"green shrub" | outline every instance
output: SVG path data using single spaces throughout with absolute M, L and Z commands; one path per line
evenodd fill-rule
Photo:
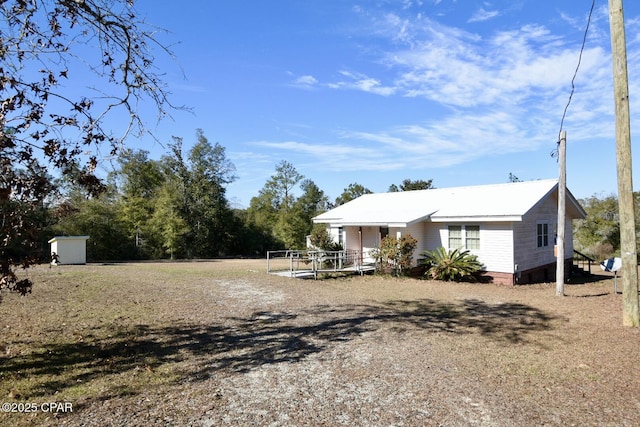
M 428 278 L 436 280 L 455 281 L 476 281 L 477 275 L 484 266 L 478 260 L 476 255 L 470 254 L 468 250 L 461 251 L 458 249 L 447 251 L 445 248 L 441 247 L 431 251 L 425 251 L 420 254 L 425 258 L 420 260 L 420 263 L 425 266 L 426 270 L 425 274 Z
M 339 251 L 344 249 L 341 244 L 333 240 L 324 224 L 316 224 L 313 228 L 310 237 L 310 242 L 315 248 L 327 251 Z
M 396 275 L 405 275 L 410 269 L 413 257 L 413 253 L 417 245 L 417 240 L 408 234 L 399 239 L 389 236 L 383 238 L 379 248 L 374 249 L 370 252 L 371 256 L 375 259 L 378 271 L 384 273 L 392 273 Z

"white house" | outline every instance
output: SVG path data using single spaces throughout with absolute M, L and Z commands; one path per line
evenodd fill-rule
M 51 246 L 52 260 L 51 264 L 86 264 L 86 242 L 89 238 L 89 236 L 57 236 L 48 241 Z
M 363 262 L 372 261 L 369 254 L 386 235 L 400 236 L 409 234 L 419 241 L 414 256 L 415 263 L 423 251 L 443 247 L 447 249 L 466 248 L 484 264 L 487 278 L 495 282 L 513 284 L 555 280 L 556 262 L 554 247 L 557 224 L 558 181 L 554 179 L 500 184 L 386 193 L 367 194 L 315 217 L 313 222 L 326 224 L 335 241 L 342 243 L 345 249 L 355 250 L 362 255 Z M 573 258 L 573 235 L 572 220 L 585 218 L 586 213 L 571 193 L 567 190 L 565 230 L 565 262 L 571 263 Z

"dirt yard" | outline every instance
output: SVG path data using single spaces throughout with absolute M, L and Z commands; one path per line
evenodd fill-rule
M 590 283 L 566 285 L 566 297 L 555 297 L 555 283 L 512 288 L 492 285 L 445 283 L 371 276 L 312 281 L 267 275 L 265 260 L 227 260 L 223 261 L 40 267 L 26 273 L 36 282 L 32 296 L 4 295 L 0 307 L 0 403 L 0 425 L 133 426 L 167 425 L 196 426 L 640 426 L 640 330 L 622 327 L 621 295 L 614 294 L 612 277 Z

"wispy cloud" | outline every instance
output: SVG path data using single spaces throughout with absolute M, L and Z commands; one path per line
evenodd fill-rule
M 480 22 L 489 20 L 496 17 L 500 15 L 500 11 L 488 11 L 483 8 L 481 8 L 475 12 L 467 22 L 471 23 L 476 22 Z
M 318 84 L 318 80 L 314 77 L 311 75 L 304 75 L 299 77 L 294 80 L 294 85 L 305 88 L 310 88 L 315 86 Z
M 472 159 L 484 156 L 537 149 L 540 144 L 553 142 L 553 135 L 545 135 L 541 129 L 548 128 L 556 123 L 549 124 L 540 128 L 533 126 L 530 130 L 520 129 L 514 125 L 514 118 L 512 114 L 502 111 L 493 111 L 475 115 L 455 115 L 442 120 L 436 120 L 418 124 L 408 124 L 378 131 L 342 131 L 337 133 L 335 138 L 339 143 L 284 141 L 254 141 L 253 145 L 269 148 L 273 153 L 286 153 L 289 158 L 313 156 L 316 168 L 331 171 L 370 171 L 412 169 L 428 166 L 432 168 L 446 167 L 463 163 Z
M 291 152 L 292 153 L 301 153 L 314 156 L 320 161 L 330 158 L 329 162 L 333 163 L 337 157 L 347 159 L 351 156 L 370 156 L 375 155 L 375 149 L 371 148 L 327 143 L 318 143 L 314 144 L 295 141 L 282 141 L 278 142 L 272 141 L 257 141 L 250 143 L 253 145 Z
M 351 143 L 338 143 L 318 142 L 312 143 L 290 140 L 286 141 L 255 141 L 250 144 L 262 148 L 268 148 L 273 155 L 274 162 L 281 157 L 291 159 L 296 158 L 313 159 L 311 166 L 305 169 L 316 169 L 326 171 L 368 171 L 384 167 L 385 160 L 387 153 L 381 152 L 376 145 Z M 339 135 L 336 139 L 343 139 Z
M 369 77 L 363 74 L 343 70 L 339 72 L 345 79 L 326 84 L 329 88 L 338 89 L 344 89 L 357 90 L 384 96 L 387 96 L 395 94 L 397 89 L 392 86 L 386 86 L 382 84 L 380 80 Z
M 435 102 L 460 107 L 473 107 L 481 105 L 507 105 L 517 103 L 531 96 L 552 95 L 558 92 L 571 78 L 577 59 L 577 50 L 565 47 L 543 28 L 528 26 L 517 31 L 496 33 L 491 39 L 477 41 L 466 38 L 458 38 L 436 43 L 432 40 L 426 40 L 417 48 L 390 53 L 387 60 L 389 64 L 401 70 L 395 85 L 402 89 L 398 91 L 406 96 L 423 97 Z M 600 49 L 592 49 L 585 54 L 600 58 L 591 62 L 591 66 L 599 66 L 604 58 Z M 546 55 L 539 54 L 543 48 Z
M 371 17 L 373 34 L 387 42 L 377 44 L 378 64 L 385 65 L 379 75 L 366 74 L 339 68 L 339 78 L 320 86 L 338 90 L 356 90 L 387 97 L 408 97 L 425 100 L 425 111 L 440 111 L 426 120 L 385 128 L 372 123 L 369 129 L 353 129 L 339 132 L 339 143 L 261 142 L 271 148 L 316 155 L 319 162 L 329 170 L 360 167 L 364 170 L 387 170 L 404 168 L 445 167 L 488 156 L 536 150 L 554 143 L 559 131 L 560 121 L 571 91 L 571 83 L 580 52 L 582 39 L 569 39 L 540 24 L 523 25 L 508 31 L 498 31 L 482 36 L 460 28 L 444 26 L 421 15 L 412 19 L 386 13 Z M 573 140 L 611 137 L 613 117 L 609 43 L 595 28 L 583 53 L 580 71 L 575 82 L 575 91 L 564 125 L 571 127 Z M 470 19 L 476 22 L 498 16 L 499 12 L 481 9 Z M 628 57 L 630 70 L 640 69 L 640 54 Z M 601 9 L 591 25 L 605 26 Z M 640 39 L 631 37 L 629 43 L 637 45 Z M 630 81 L 632 88 L 639 85 L 637 78 Z M 639 22 L 630 22 L 631 27 L 638 28 Z M 566 21 L 571 17 L 561 16 Z

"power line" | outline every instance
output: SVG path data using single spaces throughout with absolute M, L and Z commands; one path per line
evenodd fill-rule
M 593 12 L 595 5 L 595 0 L 592 0 L 592 3 L 588 17 L 587 24 L 585 30 L 581 48 L 575 72 L 571 81 L 571 92 L 563 113 L 560 125 L 557 144 L 561 143 L 560 142 L 560 135 L 563 129 L 563 124 L 575 90 L 575 80 L 577 76 L 581 63 L 582 57 L 585 47 L 588 33 Z M 556 157 L 558 154 L 558 150 L 556 147 L 551 153 L 551 157 Z

